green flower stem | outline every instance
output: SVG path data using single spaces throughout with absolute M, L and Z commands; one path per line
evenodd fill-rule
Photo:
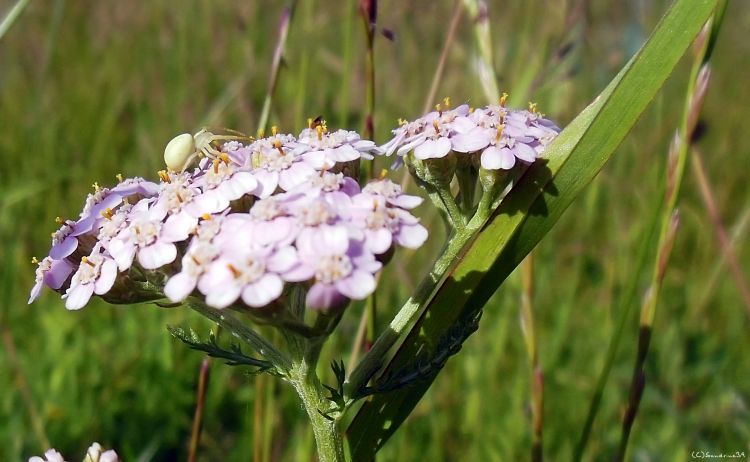
M 472 168 L 469 164 L 458 168 L 456 171 L 456 177 L 458 181 L 460 192 L 460 200 L 459 204 L 461 212 L 466 219 L 470 219 L 474 212 L 474 202 L 477 180 L 477 175 L 476 170 L 472 171 Z
M 319 462 L 341 462 L 345 461 L 343 441 L 335 416 L 326 416 L 322 415 L 332 406 L 330 402 L 326 397 L 326 393 L 315 372 L 315 368 L 322 341 L 306 350 L 302 356 L 295 355 L 292 361 L 293 365 L 289 370 L 288 379 L 298 394 L 312 424 L 318 452 Z
M 450 191 L 450 185 L 440 185 L 439 187 L 435 188 L 436 194 L 447 212 L 448 216 L 456 230 L 460 231 L 466 227 L 466 221 Z
M 261 336 L 256 332 L 245 325 L 226 310 L 221 310 L 210 307 L 196 299 L 191 299 L 186 305 L 229 331 L 236 337 L 245 342 L 276 366 L 280 372 L 286 373 L 292 366 L 291 360 L 268 341 Z

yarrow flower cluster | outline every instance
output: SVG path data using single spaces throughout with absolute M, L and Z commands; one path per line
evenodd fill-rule
M 212 136 L 204 130 L 189 139 L 183 134 L 168 145 L 165 158 L 171 170 L 159 172 L 158 184 L 140 178 L 122 179 L 111 189 L 96 186 L 77 220 L 59 220 L 60 228 L 53 235 L 49 256 L 38 262 L 36 281 L 28 303 L 35 301 L 44 285 L 64 294 L 68 310 L 83 308 L 95 293 L 112 302 L 131 302 L 165 298 L 177 304 L 192 295 L 204 298 L 207 304 L 219 309 L 231 306 L 266 307 L 283 300 L 288 286 L 295 284 L 307 289 L 307 307 L 326 310 L 343 307 L 352 299 L 364 299 L 375 290 L 375 275 L 389 259 L 395 246 L 417 248 L 425 242 L 428 232 L 409 211 L 421 203 L 420 197 L 404 195 L 399 186 L 382 177 L 362 188 L 349 174 L 349 165 L 382 152 L 373 142 L 361 139 L 357 133 L 343 130 L 329 132 L 324 123 L 314 122 L 297 137 L 272 131 L 271 136 L 255 140 L 231 136 Z M 200 159 L 196 168 L 187 169 L 192 158 Z
M 115 451 L 111 449 L 105 451 L 100 444 L 95 442 L 90 447 L 87 451 L 85 456 L 82 462 L 119 462 L 119 458 Z M 44 457 L 34 456 L 28 459 L 28 462 L 65 462 L 65 460 L 61 453 L 60 453 L 54 449 L 50 449 L 45 452 Z
M 436 110 L 410 122 L 400 121 L 401 126 L 393 131 L 394 137 L 387 143 L 381 147 L 387 156 L 396 153 L 399 157 L 397 165 L 403 162 L 402 157 L 413 151 L 414 158 L 421 160 L 444 158 L 451 153 L 471 155 L 478 154 L 481 167 L 487 170 L 510 170 L 518 160 L 527 164 L 534 162 L 542 153 L 546 146 L 560 133 L 560 128 L 537 111 L 535 105 L 529 104 L 529 110 L 514 110 L 504 107 L 508 94 L 504 94 L 499 103 L 481 108 L 472 109 L 467 105 L 462 105 L 450 110 L 438 104 Z M 445 106 L 449 106 L 449 100 L 445 99 Z

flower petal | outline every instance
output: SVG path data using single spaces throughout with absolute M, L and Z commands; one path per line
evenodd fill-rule
M 306 303 L 308 307 L 315 309 L 329 309 L 343 307 L 348 303 L 349 299 L 343 295 L 333 286 L 320 283 L 316 283 L 309 290 L 306 297 Z
M 142 248 L 138 251 L 138 261 L 144 269 L 156 269 L 175 260 L 177 254 L 175 245 L 171 243 L 160 242 L 158 241 L 150 245 Z
M 197 282 L 196 278 L 191 276 L 184 272 L 180 272 L 171 277 L 166 284 L 164 288 L 164 294 L 173 302 L 177 303 L 185 299 L 195 289 Z
M 69 235 L 63 239 L 63 241 L 57 244 L 53 245 L 50 251 L 49 256 L 54 260 L 60 260 L 67 257 L 73 253 L 77 249 L 78 245 L 78 240 L 71 235 Z
M 283 281 L 278 275 L 270 274 L 266 274 L 256 282 L 246 285 L 242 292 L 242 300 L 248 305 L 252 307 L 262 307 L 267 305 L 281 295 L 283 288 Z
M 336 284 L 336 288 L 344 295 L 353 299 L 360 300 L 365 298 L 374 292 L 376 285 L 374 276 L 372 274 L 359 270 L 355 270 L 347 277 L 338 281 Z
M 536 160 L 536 151 L 532 148 L 526 144 L 522 143 L 516 143 L 514 150 L 515 156 L 524 161 L 531 163 Z
M 94 284 L 81 284 L 71 287 L 66 294 L 66 309 L 71 310 L 77 310 L 83 308 L 89 301 L 94 291 Z
M 100 274 L 94 285 L 94 292 L 99 295 L 102 295 L 109 291 L 115 283 L 118 271 L 117 270 L 117 265 L 113 259 L 105 258 L 100 268 Z

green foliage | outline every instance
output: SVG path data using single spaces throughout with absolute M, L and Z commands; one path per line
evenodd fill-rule
M 186 330 L 182 328 L 169 326 L 167 328 L 171 335 L 186 344 L 189 348 L 206 353 L 209 356 L 225 360 L 226 364 L 232 366 L 251 366 L 257 369 L 252 370 L 250 374 L 256 374 L 266 372 L 272 372 L 273 364 L 267 361 L 248 356 L 243 353 L 240 345 L 232 342 L 228 350 L 218 344 L 215 334 L 211 332 L 207 341 L 202 341 L 196 332 L 191 329 Z
M 56 216 L 74 217 L 93 181 L 111 185 L 116 173 L 154 177 L 164 145 L 174 135 L 207 123 L 253 132 L 262 107 L 281 2 L 70 2 L 31 2 L 0 40 L 0 287 L 0 460 L 23 460 L 46 449 L 45 440 L 67 454 L 82 454 L 93 438 L 133 460 L 184 460 L 194 407 L 194 391 L 201 357 L 163 331 L 168 323 L 206 331 L 212 326 L 194 312 L 146 306 L 116 307 L 94 302 L 78 313 L 66 312 L 57 296 L 49 293 L 31 307 L 24 305 L 34 276 L 29 257 L 45 253 Z M 540 358 L 545 374 L 545 453 L 550 460 L 567 459 L 577 439 L 623 296 L 631 282 L 640 296 L 646 281 L 636 272 L 638 248 L 652 253 L 651 216 L 661 197 L 667 143 L 680 115 L 686 69 L 681 65 L 610 162 L 537 247 L 535 308 Z M 687 175 L 680 203 L 682 222 L 665 284 L 647 371 L 648 383 L 631 441 L 633 460 L 683 460 L 691 450 L 731 451 L 744 448 L 750 439 L 747 317 L 722 261 L 695 185 Z M 383 460 L 525 460 L 530 446 L 527 363 L 516 317 L 520 287 L 513 275 L 488 301 L 479 331 L 466 342 L 457 360 L 449 361 L 408 420 L 380 453 Z M 489 9 L 501 88 L 511 92 L 526 86 L 542 111 L 565 126 L 639 47 L 666 9 L 666 2 L 588 2 L 584 13 L 567 8 L 574 3 L 512 0 Z M 362 128 L 364 49 L 356 2 L 301 1 L 289 33 L 288 50 L 270 121 L 292 131 L 303 126 L 306 118 L 324 114 L 330 127 Z M 706 101 L 704 137 L 700 141 L 719 208 L 741 263 L 750 261 L 746 238 L 750 214 L 750 184 L 747 180 L 746 102 L 750 92 L 742 77 L 750 67 L 750 44 L 746 39 L 750 8 L 744 2 L 732 2 L 713 58 L 715 75 Z M 435 15 L 416 10 L 418 2 L 381 2 L 380 23 L 396 31 L 397 42 L 376 41 L 376 139 L 383 142 L 398 118 L 418 115 L 445 36 L 451 2 L 435 3 Z M 254 379 L 217 362 L 210 373 L 201 460 L 248 460 L 253 446 Z M 637 338 L 636 319 L 630 319 L 585 457 L 605 460 L 617 444 Z M 382 330 L 440 249 L 440 219 L 417 209 L 431 232 L 430 246 L 419 253 L 399 252 L 382 279 L 377 328 Z M 263 423 L 273 438 L 272 452 L 277 460 L 309 460 L 314 451 L 310 429 L 292 394 L 282 388 Z M 472 74 L 472 34 L 465 19 L 449 54 L 439 96 L 481 104 L 483 92 Z M 325 352 L 321 363 L 347 356 L 362 306 L 355 304 L 342 321 L 341 334 Z

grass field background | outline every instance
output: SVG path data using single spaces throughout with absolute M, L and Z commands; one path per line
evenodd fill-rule
M 0 461 L 23 460 L 53 445 L 75 460 L 93 440 L 117 449 L 126 460 L 185 460 L 201 356 L 169 337 L 165 324 L 191 325 L 206 333 L 210 325 L 187 310 L 113 306 L 97 301 L 78 312 L 67 312 L 58 297 L 49 291 L 31 307 L 25 304 L 35 276 L 31 256 L 45 256 L 56 216 L 76 218 L 92 183 L 113 184 L 116 175 L 156 177 L 165 143 L 176 134 L 213 124 L 255 133 L 265 94 L 282 2 L 179 1 L 32 1 L 0 41 L 0 302 Z M 650 226 L 662 202 L 667 145 L 681 117 L 689 60 L 684 61 L 607 166 L 535 251 L 535 310 L 540 359 L 545 375 L 544 448 L 548 460 L 568 460 L 579 437 L 625 288 L 634 277 L 640 288 L 584 459 L 605 461 L 617 445 L 636 350 L 639 303 L 651 274 L 633 274 L 637 252 L 644 246 L 654 260 L 656 236 Z M 750 453 L 750 313 L 728 271 L 690 165 L 679 201 L 681 224 L 664 285 L 646 371 L 648 381 L 631 442 L 632 461 L 687 460 L 692 450 Z M 379 460 L 480 461 L 527 460 L 531 443 L 529 367 L 519 326 L 520 277 L 513 275 L 487 305 L 481 327 L 446 368 L 410 418 L 383 451 Z M 564 127 L 605 85 L 645 40 L 669 2 L 591 2 L 516 1 L 489 2 L 495 64 L 501 90 L 528 92 L 544 113 Z M 270 122 L 293 133 L 304 127 L 306 118 L 324 114 L 329 126 L 362 129 L 365 103 L 364 36 L 356 1 L 305 1 L 297 4 Z M 713 60 L 713 77 L 703 110 L 703 133 L 696 146 L 705 164 L 716 204 L 745 274 L 750 273 L 750 247 L 746 244 L 750 219 L 750 139 L 747 135 L 750 4 L 731 2 Z M 311 460 L 314 453 L 312 433 L 290 389 L 265 383 L 261 391 L 241 370 L 214 363 L 208 394 L 200 460 L 252 461 L 258 433 L 265 433 L 269 460 Z M 378 36 L 376 47 L 376 141 L 384 142 L 398 119 L 420 116 L 449 26 L 453 2 L 379 1 L 379 24 L 395 32 L 395 42 Z M 427 205 L 416 210 L 432 232 L 429 245 L 417 252 L 400 251 L 383 276 L 379 323 L 383 326 L 427 270 L 441 245 L 442 227 Z M 470 19 L 462 18 L 437 96 L 478 106 L 486 103 L 472 63 L 475 52 Z M 325 357 L 346 359 L 362 307 L 352 306 Z M 260 396 L 271 405 L 261 420 L 263 432 L 254 431 L 254 402 Z M 12 4 L 0 3 L 0 15 Z

